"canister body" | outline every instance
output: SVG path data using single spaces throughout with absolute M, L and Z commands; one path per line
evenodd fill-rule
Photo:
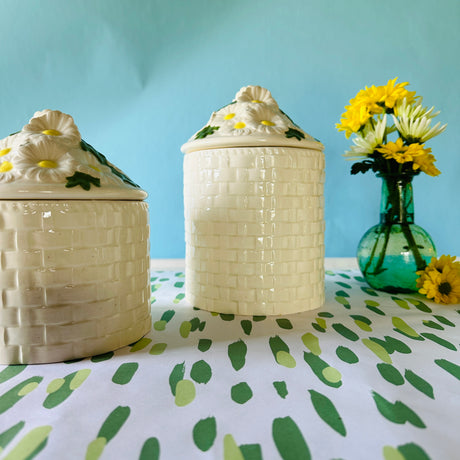
M 1 295 L 0 302 L 0 362 L 8 364 L 54 362 L 104 353 L 129 344 L 141 338 L 150 328 L 149 232 L 147 203 L 139 201 L 22 200 L 18 201 L 0 201 L 0 239 L 1 259 L 0 282 Z
M 186 153 L 184 160 L 184 191 L 186 254 L 186 297 L 194 306 L 211 311 L 248 315 L 281 315 L 319 308 L 324 303 L 324 155 L 321 150 L 285 147 L 245 147 L 202 150 Z

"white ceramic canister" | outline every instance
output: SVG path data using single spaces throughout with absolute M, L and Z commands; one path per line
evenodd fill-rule
M 82 140 L 72 117 L 58 111 L 45 110 L 37 113 L 21 131 L 0 141 L 0 364 L 57 362 L 109 352 L 138 340 L 150 330 L 149 238 L 148 207 L 144 200 L 147 194 L 91 146 Z
M 281 315 L 319 308 L 324 303 L 324 200 L 323 191 L 325 172 L 323 145 L 300 129 L 278 106 L 268 90 L 257 86 L 247 86 L 238 92 L 233 102 L 213 114 L 207 125 L 193 136 L 182 148 L 184 154 L 184 195 L 186 250 L 186 297 L 194 306 L 210 311 L 248 315 Z

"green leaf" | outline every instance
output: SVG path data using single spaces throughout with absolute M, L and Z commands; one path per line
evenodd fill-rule
M 174 396 L 176 395 L 176 389 L 178 382 L 182 380 L 184 378 L 185 372 L 185 362 L 178 364 L 173 368 L 173 369 L 169 377 L 169 383 L 171 391 Z
M 382 416 L 396 424 L 404 424 L 408 422 L 414 426 L 420 428 L 425 428 L 426 426 L 417 414 L 410 408 L 400 401 L 392 403 L 381 396 L 377 392 L 373 391 L 373 397 L 377 407 Z
M 346 437 L 346 429 L 343 423 L 343 421 L 337 410 L 331 400 L 324 395 L 320 393 L 313 390 L 309 390 L 311 397 L 312 402 L 315 409 L 320 418 L 339 434 Z
M 293 128 L 289 128 L 285 133 L 285 137 L 288 138 L 295 138 L 300 141 L 303 139 L 305 139 L 305 137 L 304 133 L 298 130 Z
M 241 339 L 236 342 L 232 343 L 228 346 L 228 356 L 231 362 L 233 368 L 237 371 L 241 369 L 245 364 L 246 360 L 247 346 Z
M 100 179 L 92 176 L 88 174 L 76 171 L 73 176 L 66 177 L 67 181 L 65 187 L 70 188 L 80 186 L 86 191 L 90 190 L 92 184 L 93 185 L 100 188 Z
M 105 438 L 109 442 L 118 432 L 126 421 L 129 416 L 131 411 L 129 407 L 125 406 L 117 406 L 108 416 L 102 425 L 98 433 L 97 438 Z
M 145 441 L 140 454 L 139 460 L 159 460 L 160 456 L 160 445 L 158 439 L 154 437 L 150 437 Z
M 424 379 L 413 372 L 413 371 L 406 369 L 405 376 L 408 382 L 418 390 L 423 393 L 430 398 L 434 400 L 434 393 L 432 385 Z
M 273 420 L 272 431 L 273 440 L 279 453 L 283 460 L 296 460 L 300 459 L 307 460 L 311 460 L 311 455 L 307 444 L 300 429 L 291 417 L 288 416 L 283 418 L 277 418 Z
M 354 163 L 351 167 L 351 175 L 355 175 L 359 173 L 363 173 L 363 174 L 372 169 L 373 169 L 374 162 L 370 160 L 365 160 L 363 161 Z
M 213 133 L 219 129 L 219 126 L 208 126 L 210 125 L 206 126 L 195 135 L 195 139 L 202 139 L 208 136 L 208 135 L 212 135 Z
M 204 383 L 204 384 L 208 383 L 212 376 L 212 372 L 211 368 L 208 363 L 203 360 L 199 360 L 193 364 L 190 375 L 193 380 L 198 383 Z
M 86 151 L 94 155 L 101 164 L 104 165 L 108 166 L 108 162 L 106 157 L 101 153 L 96 150 L 93 146 L 86 142 L 82 139 L 80 143 L 82 150 Z
M 196 423 L 193 429 L 193 439 L 195 444 L 201 451 L 206 452 L 211 448 L 214 443 L 217 434 L 217 430 L 216 421 L 215 417 L 208 417 L 207 419 L 202 419 Z

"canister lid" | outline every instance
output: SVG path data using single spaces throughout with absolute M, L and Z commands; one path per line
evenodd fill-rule
M 108 161 L 106 157 L 82 139 L 79 131 L 71 116 L 56 110 L 44 110 L 35 113 L 28 123 L 20 131 L 0 140 L 0 199 L 42 199 L 51 200 L 55 199 L 98 200 L 144 200 L 148 195 L 118 168 Z
M 233 102 L 213 113 L 208 123 L 190 138 L 188 142 L 183 145 L 181 149 L 183 153 L 216 148 L 265 146 L 269 147 L 282 146 L 323 150 L 324 146 L 319 141 L 308 134 L 297 125 L 281 110 L 269 91 L 259 86 L 245 86 L 237 93 Z

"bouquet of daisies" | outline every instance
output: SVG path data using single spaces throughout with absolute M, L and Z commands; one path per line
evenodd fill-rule
M 351 168 L 351 174 L 364 173 L 370 170 L 376 173 L 387 174 L 406 174 L 415 175 L 423 172 L 431 176 L 441 174 L 434 164 L 436 160 L 431 153 L 431 149 L 425 147 L 425 142 L 443 132 L 446 127 L 439 122 L 432 126 L 432 121 L 440 113 L 434 111 L 434 107 L 429 109 L 422 104 L 422 97 L 413 92 L 406 89 L 408 82 L 396 83 L 397 77 L 383 86 L 371 86 L 359 91 L 346 107 L 340 121 L 336 126 L 339 131 L 344 131 L 347 138 L 353 135 L 353 144 L 345 156 L 350 159 L 356 161 Z M 389 139 L 394 132 L 393 141 Z

